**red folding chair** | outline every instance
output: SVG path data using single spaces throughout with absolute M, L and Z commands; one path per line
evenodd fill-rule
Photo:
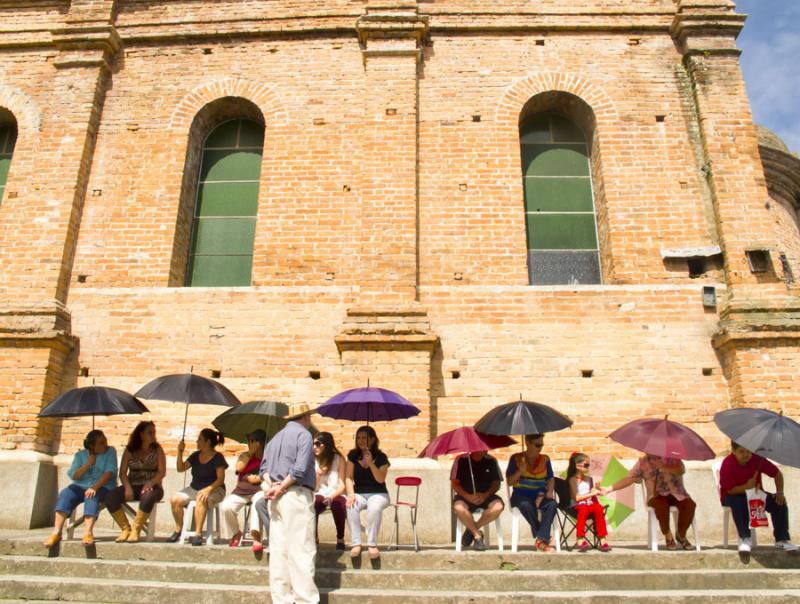
M 389 541 L 390 549 L 393 538 L 395 541 L 394 549 L 399 548 L 399 510 L 401 506 L 408 507 L 413 533 L 415 551 L 419 551 L 419 543 L 416 530 L 416 523 L 418 507 L 419 490 L 422 480 L 420 477 L 412 476 L 402 476 L 396 478 L 397 491 L 393 506 L 395 510 L 394 523 L 394 529 Z M 401 500 L 401 491 L 402 487 L 415 488 L 414 503 Z

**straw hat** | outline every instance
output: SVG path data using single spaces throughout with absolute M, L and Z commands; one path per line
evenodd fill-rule
M 306 403 L 297 403 L 290 405 L 286 419 L 289 420 L 296 419 L 302 416 L 316 412 L 316 407 L 312 407 Z

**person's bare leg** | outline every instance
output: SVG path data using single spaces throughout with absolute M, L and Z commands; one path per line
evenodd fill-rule
M 480 534 L 479 526 L 476 524 L 472 514 L 464 503 L 460 501 L 456 501 L 453 505 L 454 512 L 460 520 L 465 528 L 465 530 L 469 530 L 475 538 L 479 538 Z

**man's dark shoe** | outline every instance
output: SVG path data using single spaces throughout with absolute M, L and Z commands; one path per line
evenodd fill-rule
M 202 536 L 200 535 L 196 535 L 191 538 L 191 545 L 194 546 L 201 546 L 204 544 L 204 540 Z
M 474 536 L 471 531 L 465 529 L 464 533 L 461 540 L 462 546 L 467 547 L 471 545 L 474 540 Z
M 483 536 L 480 537 L 474 540 L 473 549 L 476 551 L 485 551 L 485 547 L 484 540 Z
M 166 542 L 171 543 L 176 543 L 179 539 L 181 535 L 182 534 L 178 531 L 174 531 L 168 538 L 167 536 Z

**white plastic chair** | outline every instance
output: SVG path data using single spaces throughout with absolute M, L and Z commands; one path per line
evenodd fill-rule
M 731 510 L 728 506 L 723 506 L 723 547 L 728 547 L 729 539 L 729 528 L 732 518 Z M 712 471 L 717 490 L 719 496 L 721 495 L 720 488 L 720 471 L 723 460 L 715 460 L 712 465 Z M 751 527 L 751 538 L 753 547 L 757 546 L 757 534 L 756 529 Z M 734 531 L 736 530 L 734 526 Z
M 512 516 L 511 535 L 511 552 L 518 552 L 519 534 L 520 522 L 525 522 L 524 518 L 518 508 L 511 506 L 511 487 L 506 482 L 507 502 L 508 508 L 511 512 Z M 556 513 L 554 516 L 552 525 L 553 539 L 555 543 L 555 548 L 557 552 L 561 552 L 561 533 Z
M 659 526 L 654 509 L 647 504 L 647 494 L 644 480 L 640 483 L 643 499 L 648 511 L 648 546 L 651 551 L 658 552 Z M 697 527 L 696 517 L 694 517 L 691 526 L 693 532 L 693 536 L 696 551 L 701 551 L 701 549 Z M 677 526 L 679 512 L 677 506 L 670 506 L 669 511 L 673 524 Z M 729 508 L 725 509 L 729 512 Z
M 459 517 L 456 514 L 455 545 L 455 552 L 462 552 L 462 538 L 465 528 Z M 502 552 L 504 549 L 501 520 L 502 512 L 494 521 L 495 530 L 497 535 L 497 541 L 498 551 Z M 491 537 L 490 530 L 490 525 L 484 525 L 484 534 L 487 546 L 489 546 Z M 484 513 L 484 508 L 476 508 L 472 513 L 474 519 L 477 520 Z
M 253 540 L 250 529 L 250 518 L 251 514 L 258 514 L 254 508 L 252 501 L 248 501 L 243 507 L 243 513 L 242 536 L 239 543 L 239 547 L 245 547 L 245 541 L 252 544 Z M 269 536 L 264 534 L 264 527 L 260 516 L 258 516 L 258 529 L 263 539 Z
M 206 529 L 203 536 L 208 545 L 214 545 L 214 536 L 215 532 L 214 525 L 216 521 L 217 532 L 219 530 L 220 522 L 219 505 L 209 506 L 206 517 Z M 181 534 L 179 540 L 179 544 L 184 544 L 190 533 L 194 520 L 194 513 L 196 502 L 191 500 L 185 510 L 183 524 Z M 196 527 L 195 535 L 201 530 L 200 527 Z

